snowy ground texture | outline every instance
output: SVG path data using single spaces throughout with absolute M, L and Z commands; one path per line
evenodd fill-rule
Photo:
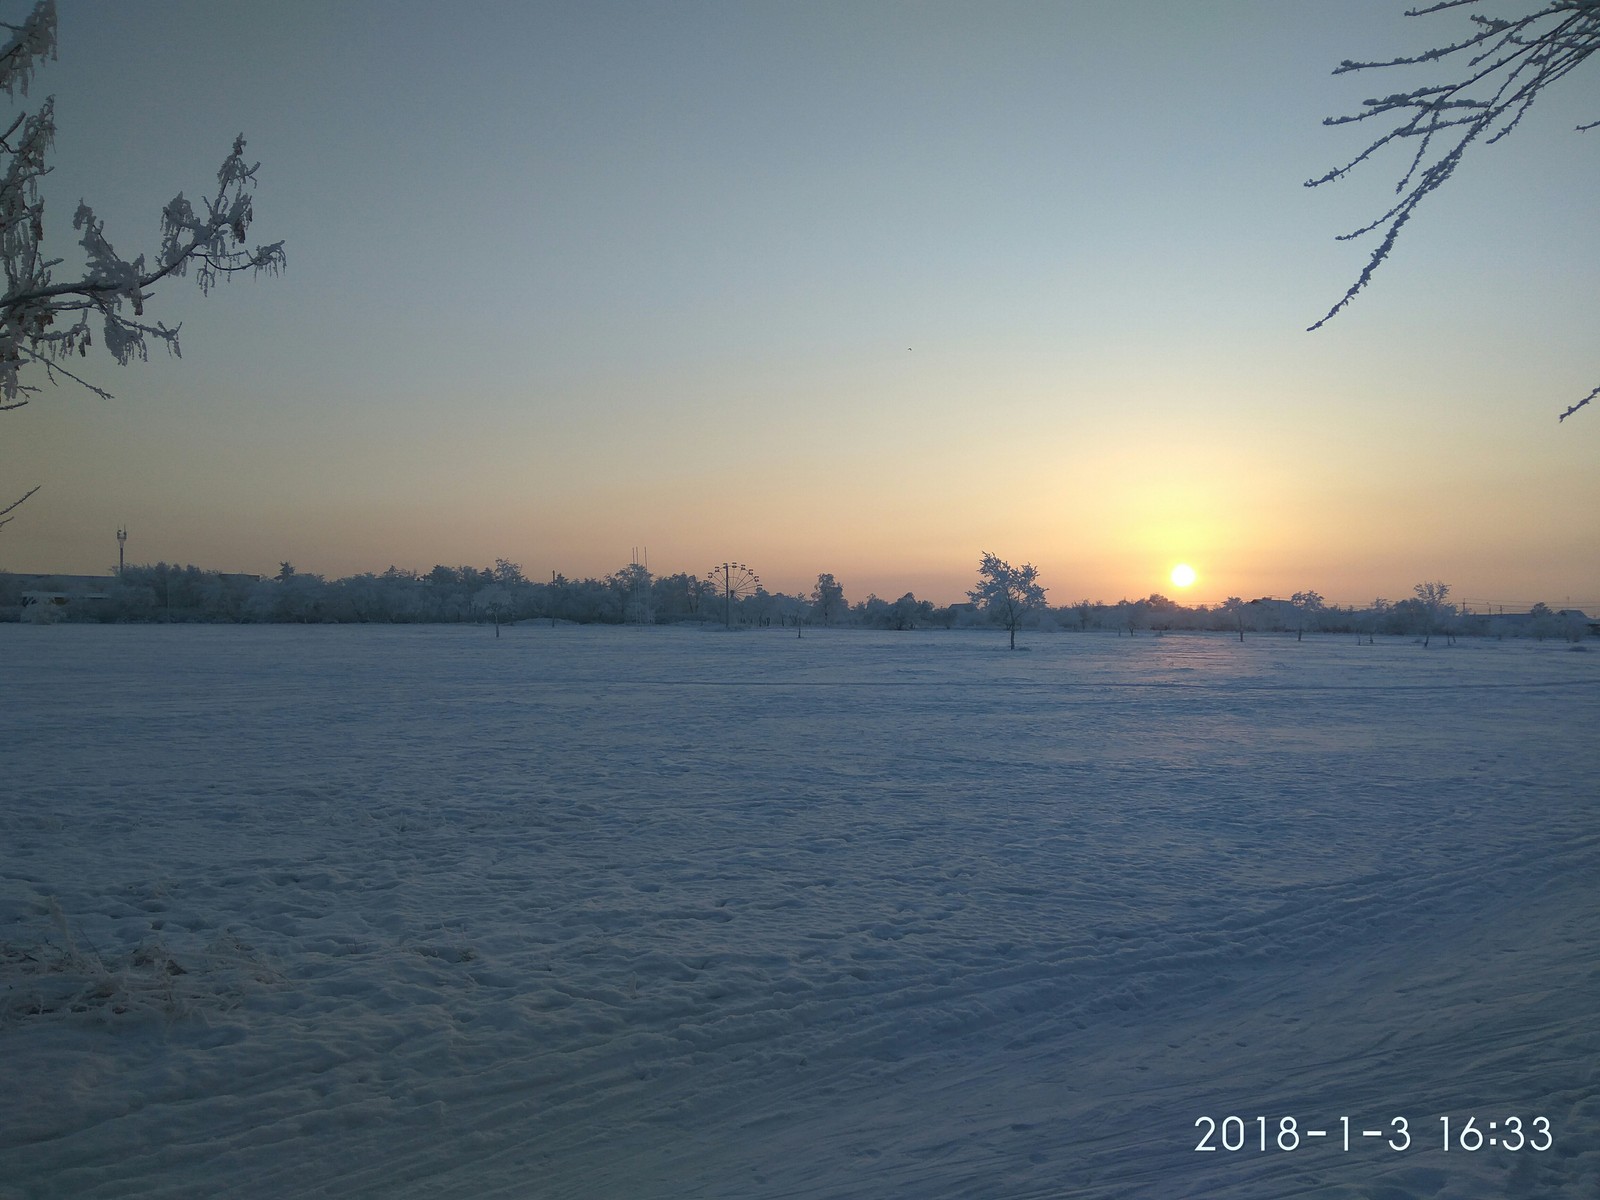
M 540 628 L 180 627 L 0 626 L 0 675 L 7 711 L 0 775 L 0 1198 L 813 1197 L 1600 1197 L 1600 655 L 1553 643 L 1434 644 L 1025 633 L 1012 654 L 1002 633 Z M 1196 1152 L 1199 1118 L 1248 1120 L 1248 1149 Z M 1497 1131 L 1496 1146 L 1443 1151 L 1441 1117 Z M 1276 1149 L 1281 1117 L 1330 1136 Z M 1407 1150 L 1359 1135 L 1409 1120 Z M 1521 1118 L 1525 1145 L 1504 1148 L 1506 1117 Z

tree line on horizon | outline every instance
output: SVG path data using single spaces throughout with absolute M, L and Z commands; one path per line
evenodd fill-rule
M 1017 569 L 987 553 L 979 563 L 979 582 L 966 601 L 941 606 L 908 592 L 893 600 L 870 594 L 852 603 L 834 574 L 822 572 L 808 594 L 770 592 L 758 585 L 744 594 L 725 595 L 721 571 L 656 575 L 637 562 L 601 578 L 569 578 L 556 572 L 549 581 L 529 581 L 518 563 L 499 558 L 491 568 L 436 566 L 427 573 L 394 567 L 335 579 L 297 570 L 286 561 L 272 578 L 163 563 L 126 566 L 89 599 L 67 580 L 0 573 L 0 611 L 33 619 L 116 622 L 387 623 L 722 624 L 744 627 L 851 627 L 892 630 L 943 629 L 999 625 L 1015 636 L 1018 629 L 1114 632 L 1119 635 L 1186 630 L 1236 633 L 1337 633 L 1431 637 L 1491 633 L 1491 617 L 1463 612 L 1449 600 L 1450 586 L 1441 582 L 1419 583 L 1411 596 L 1394 602 L 1379 598 L 1364 609 L 1328 604 L 1317 591 L 1296 592 L 1290 599 L 1231 597 L 1218 605 L 1184 605 L 1157 592 L 1141 599 L 1048 604 L 1031 563 Z M 1580 637 L 1589 631 L 1588 619 L 1539 604 L 1527 615 L 1524 632 L 1537 637 Z M 79 591 L 71 605 L 24 607 L 24 597 Z

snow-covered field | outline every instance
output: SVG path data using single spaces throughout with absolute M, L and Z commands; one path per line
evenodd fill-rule
M 474 1197 L 1449 1197 L 1600 1196 L 1600 655 L 1556 643 L 1358 644 L 1353 640 L 1027 634 L 1010 654 L 1002 632 L 761 631 L 487 627 L 37 627 L 0 625 L 0 1088 L 0 1197 Z

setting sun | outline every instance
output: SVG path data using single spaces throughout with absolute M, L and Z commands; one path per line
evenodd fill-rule
M 1190 565 L 1180 563 L 1173 568 L 1170 574 L 1171 581 L 1174 586 L 1181 589 L 1185 589 L 1193 585 L 1197 578 L 1197 573 Z

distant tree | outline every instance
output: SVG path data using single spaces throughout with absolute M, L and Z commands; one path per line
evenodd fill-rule
M 372 582 L 374 597 L 372 603 L 385 620 L 403 622 L 426 619 L 428 615 L 427 596 L 420 576 L 413 570 L 401 569 L 391 565 Z
M 986 551 L 980 559 L 978 584 L 968 592 L 969 599 L 992 620 L 1003 625 L 1010 634 L 1010 648 L 1015 650 L 1015 634 L 1025 616 L 1034 609 L 1044 604 L 1046 590 L 1037 583 L 1037 567 L 1026 563 L 1016 568 Z
M 815 614 L 821 617 L 824 625 L 831 625 L 833 618 L 847 610 L 842 587 L 831 573 L 821 573 L 818 577 L 810 596 Z
M 565 595 L 566 615 L 579 623 L 622 624 L 626 615 L 626 596 L 614 586 L 614 579 L 597 580 L 586 578 L 569 582 Z
M 1473 143 L 1493 144 L 1514 130 L 1544 90 L 1582 65 L 1600 45 L 1600 3 L 1595 0 L 1545 0 L 1540 7 L 1524 15 L 1504 17 L 1468 13 L 1473 31 L 1453 42 L 1414 55 L 1374 61 L 1343 61 L 1335 73 L 1452 62 L 1460 65 L 1456 81 L 1431 84 L 1367 100 L 1356 114 L 1325 119 L 1325 125 L 1341 125 L 1379 119 L 1396 123 L 1347 163 L 1307 182 L 1310 188 L 1339 180 L 1391 143 L 1408 149 L 1410 159 L 1395 189 L 1400 198 L 1378 218 L 1340 238 L 1347 241 L 1378 232 L 1379 240 L 1362 271 L 1338 301 L 1311 329 L 1320 328 L 1350 303 L 1389 256 L 1400 233 L 1420 203 L 1448 181 Z M 1407 11 L 1409 17 L 1474 6 L 1479 0 L 1437 0 Z M 1559 415 L 1560 421 L 1592 402 L 1600 392 L 1598 386 Z M 1577 127 L 1584 131 L 1600 124 L 1597 120 Z
M 654 598 L 652 587 L 652 574 L 644 564 L 635 561 L 620 569 L 612 578 L 610 583 L 619 596 L 625 621 L 634 624 L 655 624 Z
M 1454 615 L 1454 607 L 1446 602 L 1451 590 L 1450 585 L 1439 581 L 1425 581 L 1414 586 L 1416 612 L 1423 624 L 1423 645 L 1428 646 L 1432 635 L 1439 630 L 1446 618 Z
M 496 582 L 479 589 L 473 597 L 473 608 L 488 615 L 493 621 L 496 639 L 500 636 L 500 624 L 511 616 L 514 593 L 506 583 Z
M 869 628 L 887 628 L 889 623 L 889 603 L 873 593 L 869 593 L 867 597 L 851 606 L 850 613 L 852 621 L 857 625 Z
M 740 605 L 742 612 L 749 623 L 759 626 L 770 625 L 772 612 L 777 598 L 758 582 L 754 589 Z
M 1143 611 L 1137 602 L 1131 602 L 1124 598 L 1118 601 L 1113 607 L 1115 624 L 1120 638 L 1125 627 L 1130 637 L 1134 637 L 1143 617 Z
M 63 360 L 86 356 L 95 336 L 89 321 L 98 322 L 102 344 L 119 365 L 148 357 L 147 338 L 164 343 L 172 354 L 179 353 L 179 328 L 145 321 L 145 306 L 157 282 L 193 271 L 203 293 L 220 279 L 240 271 L 279 271 L 285 260 L 282 242 L 246 249 L 247 231 L 254 218 L 252 195 L 258 166 L 243 159 L 245 140 L 240 134 L 219 171 L 215 193 L 203 198 L 200 212 L 180 192 L 161 212 L 161 243 L 150 262 L 143 254 L 130 260 L 114 250 L 92 208 L 81 200 L 72 220 L 86 263 L 63 280 L 55 275 L 62 259 L 46 257 L 44 208 L 38 182 L 49 172 L 46 155 L 54 139 L 54 97 L 47 98 L 33 113 L 19 112 L 0 135 L 0 259 L 6 283 L 0 299 L 0 411 L 22 407 L 40 388 L 23 380 L 23 368 L 40 368 L 46 381 L 70 380 L 109 400 L 110 394 L 63 365 Z M 11 34 L 0 52 L 0 87 L 9 97 L 26 96 L 37 64 L 56 53 L 57 18 L 54 0 L 40 0 L 20 25 L 0 25 Z M 8 517 L 37 487 L 0 509 L 0 519 Z
M 1221 607 L 1221 611 L 1226 614 L 1232 624 L 1237 628 L 1239 642 L 1244 642 L 1245 622 L 1246 616 L 1249 611 L 1248 605 L 1239 596 L 1232 596 L 1225 599 Z
M 326 619 L 325 602 L 327 590 L 323 577 L 317 574 L 294 571 L 292 567 L 287 575 L 280 574 L 271 614 L 273 620 L 303 622 L 322 621 Z
M 1174 623 L 1174 617 L 1180 606 L 1170 599 L 1159 593 L 1153 593 L 1147 598 L 1135 603 L 1136 620 L 1154 630 L 1170 630 Z
M 652 585 L 653 606 L 656 620 L 666 622 L 678 621 L 695 618 L 698 614 L 701 581 L 682 572 L 656 578 Z
M 333 581 L 329 586 L 330 605 L 336 620 L 363 622 L 378 620 L 395 620 L 394 614 L 386 604 L 383 585 L 377 576 L 370 573 L 363 573 Z
M 813 611 L 812 606 L 807 597 L 778 594 L 776 606 L 781 622 L 794 624 L 797 632 L 797 638 L 803 637 L 803 627 Z
M 917 600 L 913 593 L 907 592 L 891 606 L 893 626 L 896 630 L 911 630 L 916 628 L 918 624 L 925 624 L 932 620 L 933 607 L 930 602 Z
M 1325 610 L 1324 596 L 1312 590 L 1293 593 L 1290 603 L 1295 607 L 1297 622 L 1296 627 L 1297 641 L 1303 640 L 1303 634 L 1308 627 L 1315 630 Z
M 1530 628 L 1536 639 L 1542 641 L 1545 637 L 1559 634 L 1560 618 L 1548 605 L 1541 601 L 1534 604 L 1529 610 Z
M 108 597 L 104 610 L 107 617 L 114 622 L 145 621 L 155 619 L 158 610 L 155 592 L 133 568 L 129 568 L 105 589 Z
M 1382 597 L 1376 597 L 1358 625 L 1358 635 L 1361 627 L 1366 629 L 1368 645 L 1374 644 L 1375 633 L 1387 623 L 1392 606 L 1390 601 Z
M 716 598 L 715 589 L 707 579 L 693 578 L 686 584 L 686 595 L 690 615 L 697 620 L 704 621 Z

